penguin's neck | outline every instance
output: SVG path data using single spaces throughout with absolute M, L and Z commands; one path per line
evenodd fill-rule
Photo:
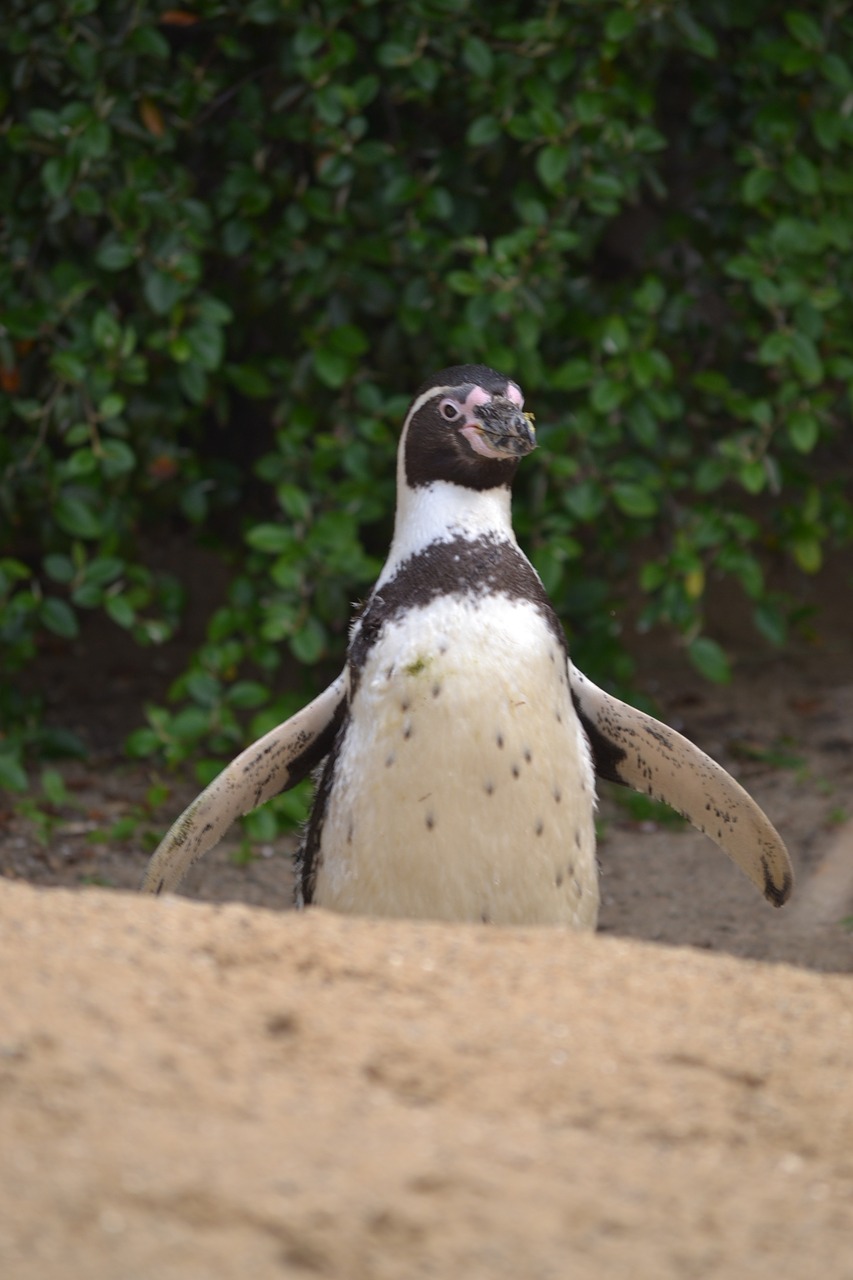
M 450 541 L 460 537 L 474 542 L 484 536 L 517 544 L 511 518 L 511 496 L 509 488 L 505 486 L 479 491 L 441 480 L 417 487 L 408 486 L 401 467 L 398 471 L 397 498 L 394 535 L 387 560 L 376 587 L 393 577 L 401 563 L 423 551 L 433 543 Z

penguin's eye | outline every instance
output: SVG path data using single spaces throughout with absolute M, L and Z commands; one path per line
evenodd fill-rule
M 439 404 L 439 412 L 444 419 L 449 422 L 454 421 L 460 417 L 462 412 L 459 406 L 453 400 L 445 399 Z

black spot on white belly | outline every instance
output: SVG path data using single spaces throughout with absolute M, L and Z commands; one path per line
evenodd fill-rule
M 538 836 L 542 836 L 544 829 L 544 821 L 540 818 L 536 820 L 535 829 L 535 834 Z
M 428 830 L 433 830 L 435 826 L 435 817 L 431 812 L 427 812 L 425 819 L 425 823 Z
M 484 784 L 484 789 L 487 795 L 491 796 L 494 792 L 495 788 L 494 784 L 492 780 L 487 780 Z

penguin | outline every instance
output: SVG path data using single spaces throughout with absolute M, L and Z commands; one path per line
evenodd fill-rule
M 392 544 L 381 574 L 351 625 L 345 667 L 324 693 L 236 757 L 176 821 L 150 860 L 142 888 L 148 894 L 174 890 L 189 866 L 216 844 L 233 820 L 317 771 L 314 803 L 296 860 L 295 906 L 318 905 L 344 913 L 500 924 L 559 924 L 584 931 L 596 928 L 599 900 L 595 829 L 596 774 L 670 804 L 726 852 L 775 907 L 786 902 L 794 885 L 790 859 L 781 838 L 760 808 L 730 775 L 686 738 L 592 684 L 570 661 L 564 630 L 536 572 L 516 541 L 511 518 L 511 489 L 520 461 L 536 447 L 535 430 L 518 383 L 483 365 L 461 365 L 442 370 L 418 388 L 405 417 L 397 455 L 397 504 Z

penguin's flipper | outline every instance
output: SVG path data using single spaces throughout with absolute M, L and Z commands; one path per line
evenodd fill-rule
M 327 689 L 304 708 L 251 745 L 230 763 L 187 808 L 171 827 L 150 860 L 141 887 L 142 892 L 154 894 L 174 890 L 192 864 L 217 844 L 235 819 L 255 809 L 275 795 L 297 784 L 327 755 L 344 712 L 348 689 L 348 677 L 345 669 Z
M 724 769 L 683 736 L 658 721 L 601 690 L 569 662 L 569 677 L 576 709 L 589 738 L 598 775 L 644 793 L 673 807 L 718 845 L 756 885 L 771 904 L 779 908 L 789 899 L 793 885 L 793 869 L 784 843 L 760 807 Z

